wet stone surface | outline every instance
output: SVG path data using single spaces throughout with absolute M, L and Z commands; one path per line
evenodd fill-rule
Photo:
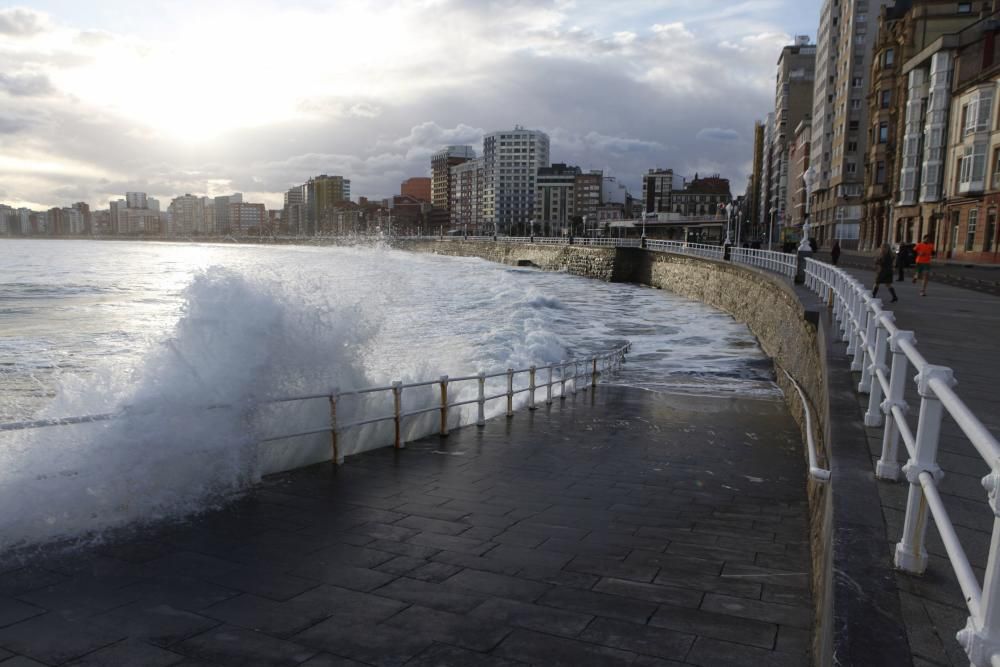
M 808 665 L 811 609 L 804 455 L 797 428 L 780 401 L 672 396 L 608 385 L 541 409 L 412 443 L 404 451 L 378 450 L 354 457 L 334 474 L 328 464 L 267 478 L 248 498 L 184 524 L 141 530 L 133 538 L 85 551 L 34 558 L 30 564 L 0 567 L 0 665 L 224 665 Z

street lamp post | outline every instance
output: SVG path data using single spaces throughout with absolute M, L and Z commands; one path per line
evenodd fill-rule
M 725 247 L 731 245 L 731 225 L 734 206 L 732 201 L 725 206 L 726 216 L 726 234 L 724 242 Z

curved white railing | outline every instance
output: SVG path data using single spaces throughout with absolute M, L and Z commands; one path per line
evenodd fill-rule
M 439 413 L 440 435 L 447 435 L 450 425 L 456 425 L 448 412 L 461 406 L 476 405 L 476 425 L 485 426 L 487 404 L 506 399 L 506 417 L 512 417 L 516 407 L 515 396 L 527 393 L 526 407 L 531 410 L 536 409 L 539 399 L 550 405 L 555 397 L 563 399 L 576 393 L 580 379 L 588 380 L 580 388 L 596 387 L 600 377 L 620 368 L 631 348 L 631 342 L 605 353 L 577 360 L 566 360 L 552 364 L 458 377 L 442 376 L 435 380 L 406 383 L 399 381 L 386 385 L 342 391 L 338 389 L 328 392 L 294 395 L 263 400 L 259 405 L 273 405 L 316 400 L 328 400 L 330 408 L 328 422 L 293 432 L 273 434 L 257 442 L 266 443 L 325 433 L 331 434 L 332 458 L 339 465 L 344 458 L 339 446 L 340 436 L 362 427 L 392 421 L 394 425 L 393 446 L 403 448 L 407 437 L 404 428 L 407 419 L 431 413 Z M 146 415 L 150 411 L 138 412 L 127 407 L 116 412 L 0 424 L 0 431 L 15 431 L 117 420 Z M 376 415 L 358 414 L 350 422 L 338 417 L 338 408 L 345 399 L 381 395 L 391 396 L 392 412 Z M 403 391 L 434 390 L 438 398 L 430 405 L 424 404 L 404 410 Z M 464 383 L 475 383 L 479 390 L 474 398 L 460 398 L 455 387 Z M 422 437 L 433 432 L 415 433 L 411 429 L 410 438 Z M 210 405 L 204 409 L 215 409 L 233 407 L 229 405 Z M 496 392 L 498 381 L 503 386 Z
M 798 259 L 796 254 L 758 249 L 732 247 L 731 252 L 731 261 L 738 263 L 745 264 L 765 269 L 785 276 L 794 279 L 798 264 Z
M 914 332 L 898 329 L 893 314 L 882 309 L 880 300 L 871 296 L 867 288 L 844 271 L 816 260 L 806 259 L 806 285 L 821 296 L 838 321 L 852 361 L 851 368 L 861 373 L 858 391 L 870 397 L 864 419 L 867 427 L 883 426 L 882 452 L 875 471 L 879 479 L 897 481 L 902 473 L 910 485 L 902 536 L 895 550 L 895 567 L 913 574 L 923 573 L 927 567 L 926 534 L 929 514 L 933 518 L 962 591 L 970 614 L 965 628 L 956 636 L 974 666 L 983 667 L 1000 663 L 1000 443 L 955 393 L 952 369 L 931 364 L 917 350 Z M 942 417 L 946 411 L 992 471 L 981 480 L 994 518 L 992 538 L 982 589 L 937 490 L 943 473 L 936 461 Z M 913 377 L 920 400 L 915 427 L 909 424 L 910 409 L 903 397 L 911 365 L 917 374 Z M 898 446 L 901 440 L 906 450 L 907 462 L 900 468 Z

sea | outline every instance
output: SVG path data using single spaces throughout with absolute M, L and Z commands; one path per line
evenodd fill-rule
M 329 393 L 405 384 L 588 359 L 631 342 L 632 348 L 623 369 L 601 381 L 659 393 L 781 400 L 771 364 L 745 325 L 705 304 L 646 286 L 604 283 L 562 273 L 494 264 L 484 260 L 402 252 L 376 244 L 356 247 L 0 239 L 0 552 L 55 541 L 94 542 L 115 528 L 197 513 L 243 492 L 266 474 L 330 458 L 329 433 L 284 437 L 329 425 Z M 392 413 L 392 394 L 378 391 L 339 402 L 340 424 Z M 339 439 L 342 453 L 349 455 L 392 443 L 392 424 L 383 422 L 352 430 Z M 403 437 L 414 439 L 437 429 L 437 412 L 407 418 Z M 404 411 L 433 406 L 438 388 L 404 388 Z M 475 404 L 450 411 L 452 428 L 475 422 Z M 93 422 L 32 428 L 21 426 L 93 415 L 108 416 Z M 455 401 L 476 397 L 475 380 L 449 386 Z M 488 403 L 487 418 L 504 413 L 504 400 Z M 504 392 L 504 377 L 489 381 L 488 395 Z

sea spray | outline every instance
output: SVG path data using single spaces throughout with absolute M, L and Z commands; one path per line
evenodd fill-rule
M 183 311 L 171 334 L 152 348 L 138 367 L 99 369 L 85 381 L 69 379 L 46 413 L 60 415 L 102 412 L 113 406 L 122 413 L 121 419 L 73 428 L 53 428 L 20 432 L 0 450 L 0 550 L 25 544 L 92 534 L 124 523 L 178 515 L 202 509 L 245 488 L 260 476 L 254 406 L 265 397 L 333 385 L 364 386 L 369 382 L 359 363 L 359 345 L 373 333 L 374 323 L 359 315 L 355 306 L 340 306 L 325 299 L 321 290 L 289 294 L 280 282 L 248 278 L 223 269 L 212 269 L 196 277 L 185 292 Z M 297 417 L 306 421 L 316 416 L 301 412 Z

